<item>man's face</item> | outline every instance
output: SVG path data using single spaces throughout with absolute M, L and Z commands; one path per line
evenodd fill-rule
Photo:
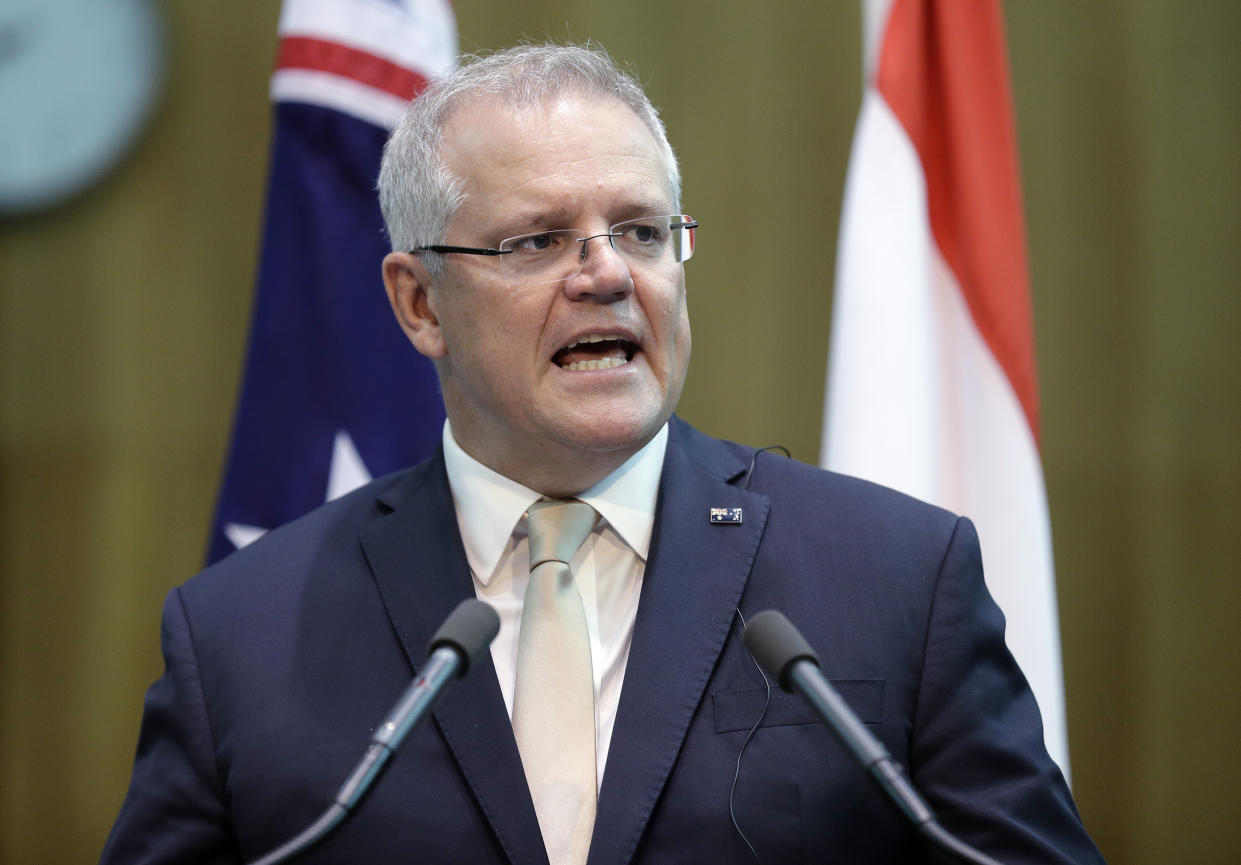
M 442 356 L 435 357 L 454 434 L 465 450 L 488 466 L 518 480 L 536 480 L 539 466 L 575 462 L 612 469 L 647 442 L 670 416 L 680 396 L 691 350 L 682 264 L 631 265 L 602 238 L 592 239 L 580 273 L 564 282 L 517 286 L 503 279 L 496 262 L 483 256 L 447 255 L 445 276 L 428 287 L 427 298 L 442 340 Z M 620 102 L 568 95 L 539 106 L 519 110 L 483 102 L 467 104 L 454 115 L 445 132 L 444 159 L 449 168 L 466 182 L 467 195 L 444 240 L 454 246 L 496 247 L 505 238 L 546 229 L 574 228 L 586 236 L 602 234 L 619 221 L 675 211 L 667 184 L 667 170 L 653 136 L 635 114 Z M 610 368 L 571 370 L 570 360 L 598 357 L 624 361 Z M 542 490 L 560 495 L 581 490 Z

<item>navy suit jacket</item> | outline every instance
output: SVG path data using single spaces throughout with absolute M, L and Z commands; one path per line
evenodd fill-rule
M 1045 752 L 1036 702 L 1003 642 L 1003 618 L 984 588 L 977 540 L 970 522 L 880 487 L 704 436 L 674 418 L 624 686 L 601 790 L 589 863 L 753 863 L 730 818 L 730 805 L 762 864 L 922 862 L 917 840 L 799 699 L 768 687 L 741 643 L 740 617 L 771 607 L 785 612 L 818 651 L 828 676 L 910 774 L 948 829 L 1005 863 L 1102 861 L 1082 826 L 1060 772 Z M 255 859 L 303 829 L 325 809 L 372 733 L 425 657 L 425 644 L 449 611 L 474 593 L 441 454 L 424 464 L 373 483 L 269 535 L 170 592 L 162 619 L 166 672 L 148 692 L 132 784 L 103 856 L 104 863 L 235 863 Z M 485 654 L 422 727 L 413 732 L 363 806 L 337 833 L 299 861 L 322 863 L 547 863 L 538 826 L 494 669 Z M 740 525 L 708 522 L 714 507 L 742 508 Z

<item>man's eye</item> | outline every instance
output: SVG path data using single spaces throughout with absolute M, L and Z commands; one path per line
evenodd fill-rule
M 546 249 L 552 244 L 552 237 L 546 234 L 540 234 L 522 238 L 516 242 L 515 247 L 522 250 L 529 251 L 537 251 Z
M 518 253 L 532 254 L 553 251 L 563 244 L 562 232 L 546 232 L 548 233 L 532 234 L 516 238 L 504 244 Z
M 663 240 L 664 234 L 656 223 L 635 223 L 624 226 L 623 233 L 630 240 L 642 244 L 658 243 Z

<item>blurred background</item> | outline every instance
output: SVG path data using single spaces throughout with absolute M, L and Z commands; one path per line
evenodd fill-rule
M 1024 186 L 1043 411 L 1043 452 L 1055 546 L 1074 790 L 1086 824 L 1113 863 L 1236 862 L 1232 830 L 1241 808 L 1241 693 L 1232 677 L 1241 667 L 1239 537 L 1241 533 L 1241 83 L 1241 6 L 1226 0 L 1049 0 L 1005 6 Z M 276 44 L 277 0 L 163 4 L 164 85 L 149 123 L 119 166 L 87 191 L 51 209 L 0 216 L 0 863 L 62 863 L 95 861 L 126 789 L 145 688 L 159 675 L 158 622 L 163 595 L 200 567 L 231 425 L 250 314 L 269 145 L 268 81 Z M 695 356 L 680 413 L 707 431 L 757 445 L 784 444 L 800 459 L 817 462 L 837 226 L 848 152 L 861 92 L 860 12 L 855 2 L 682 1 L 678 3 L 461 0 L 455 4 L 462 50 L 487 50 L 524 38 L 593 39 L 636 68 L 666 120 L 685 173 L 685 205 L 704 225 L 688 274 Z M 94 97 L 94 73 L 82 68 L 78 136 Z M 0 12 L 0 81 L 6 73 L 6 21 Z

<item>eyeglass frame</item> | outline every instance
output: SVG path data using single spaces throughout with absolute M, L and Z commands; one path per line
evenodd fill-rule
M 615 238 L 622 237 L 623 233 L 613 232 L 616 227 L 645 220 L 677 216 L 688 218 L 688 222 L 670 225 L 669 229 L 686 229 L 693 230 L 699 228 L 699 223 L 688 214 L 660 214 L 653 217 L 639 217 L 622 221 L 609 226 L 608 232 L 574 239 L 582 244 L 579 262 L 584 262 L 587 255 L 588 241 L 601 237 L 608 237 L 609 245 L 616 252 Z M 461 254 L 495 256 L 510 254 L 518 250 L 512 249 L 469 247 L 436 244 L 418 247 L 409 251 L 409 255 L 425 251 L 440 254 Z M 503 239 L 497 246 L 501 247 L 510 242 L 541 235 L 576 230 L 574 229 L 550 229 L 542 231 L 530 232 Z M 575 273 L 569 276 L 549 282 L 557 282 L 572 278 Z M 679 261 L 689 260 L 688 257 Z M 691 256 L 693 248 L 691 243 Z

